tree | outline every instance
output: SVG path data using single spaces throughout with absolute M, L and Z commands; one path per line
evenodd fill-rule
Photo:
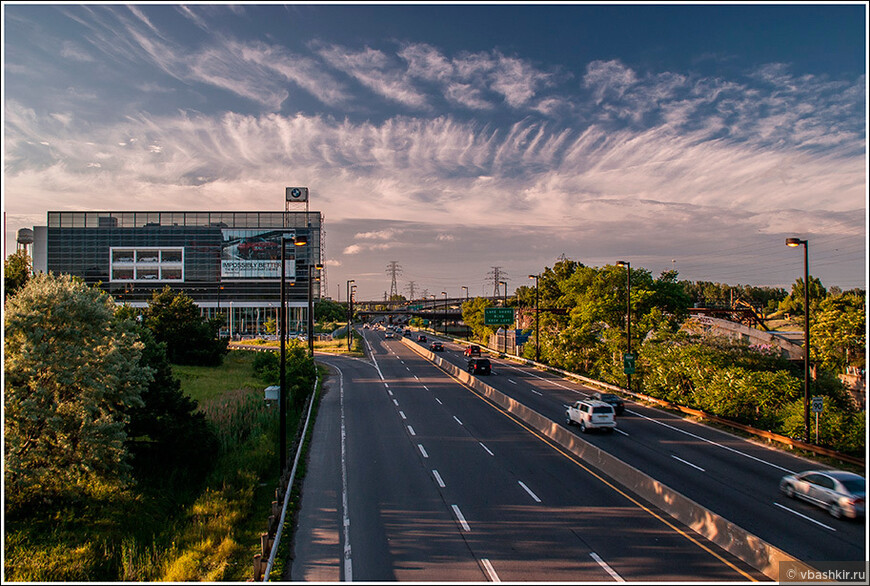
M 174 375 L 166 354 L 165 344 L 157 342 L 152 332 L 135 320 L 135 309 L 127 305 L 116 308 L 115 320 L 131 320 L 143 345 L 140 365 L 151 370 L 152 380 L 141 394 L 142 404 L 128 409 L 127 442 L 136 478 L 147 481 L 165 483 L 176 478 L 193 482 L 200 480 L 209 469 L 217 448 L 217 441 L 202 412 L 198 410 L 198 402 L 182 392 L 180 382 Z
M 866 333 L 865 335 L 866 319 L 865 301 L 862 295 L 846 294 L 838 296 L 830 296 L 820 302 L 811 315 L 811 359 L 825 369 L 838 372 L 844 372 L 847 366 L 865 367 Z
M 346 320 L 347 314 L 347 305 L 339 303 L 330 299 L 322 298 L 317 303 L 314 308 L 314 312 L 315 320 L 319 322 L 333 322 Z
M 221 364 L 228 349 L 228 340 L 218 337 L 221 319 L 217 318 L 209 320 L 202 317 L 199 309 L 190 297 L 182 292 L 176 292 L 167 286 L 159 292 L 155 291 L 143 314 L 145 326 L 152 331 L 157 341 L 165 344 L 168 358 L 174 364 L 213 366 Z
M 779 311 L 788 314 L 804 314 L 804 282 L 801 277 L 793 284 L 791 292 L 788 296 L 779 303 Z M 817 303 L 826 298 L 827 292 L 819 279 L 809 275 L 809 296 L 810 310 Z
M 31 260 L 24 250 L 19 250 L 7 257 L 4 263 L 4 299 L 12 296 L 26 284 L 30 277 L 31 271 Z
M 493 305 L 489 299 L 481 297 L 476 297 L 462 304 L 462 319 L 472 330 L 475 338 L 479 340 L 485 340 L 487 336 L 493 332 L 492 329 L 484 325 L 484 309 Z
M 5 315 L 5 465 L 7 498 L 19 504 L 53 496 L 87 491 L 99 484 L 118 486 L 130 479 L 130 466 L 125 442 L 129 410 L 143 405 L 141 395 L 152 378 L 152 371 L 141 363 L 143 347 L 130 320 L 113 320 L 114 304 L 109 296 L 73 277 L 41 274 L 33 277 L 18 293 L 7 301 Z

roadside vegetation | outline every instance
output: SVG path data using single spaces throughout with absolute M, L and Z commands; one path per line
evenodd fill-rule
M 277 377 L 277 371 L 254 364 L 265 353 L 236 351 L 226 355 L 226 343 L 202 345 L 197 353 L 176 349 L 184 367 L 168 361 L 172 346 L 204 335 L 212 342 L 215 325 L 190 312 L 188 300 L 171 291 L 160 292 L 138 320 L 132 307 L 116 307 L 110 297 L 74 278 L 42 275 L 30 279 L 5 301 L 5 376 L 5 577 L 11 581 L 248 581 L 279 477 L 277 407 L 263 401 L 263 389 Z M 287 371 L 292 391 L 287 429 L 291 444 L 305 399 L 314 379 L 314 362 L 298 345 L 288 355 Z M 172 326 L 185 334 L 175 337 L 160 327 L 158 314 L 194 322 Z
M 790 437 L 803 436 L 803 365 L 783 360 L 775 349 L 704 334 L 684 328 L 691 320 L 688 309 L 694 305 L 729 307 L 737 301 L 793 330 L 803 330 L 804 281 L 800 278 L 789 292 L 783 289 L 679 281 L 675 271 L 666 271 L 656 278 L 643 268 L 631 268 L 631 327 L 632 351 L 637 355 L 636 370 L 631 382 L 632 390 Z M 623 387 L 627 384 L 622 358 L 626 348 L 627 268 L 619 266 L 591 267 L 563 257 L 552 268 L 546 267 L 539 277 L 540 356 L 543 363 Z M 810 277 L 811 359 L 815 373 L 811 394 L 825 397 L 825 412 L 819 419 L 819 445 L 861 457 L 865 452 L 865 412 L 854 402 L 837 376 L 849 369 L 860 371 L 865 368 L 866 291 L 826 290 L 818 279 Z M 530 340 L 523 349 L 525 358 L 535 358 L 534 286 L 521 286 L 507 304 L 518 307 Z M 495 332 L 483 323 L 484 308 L 493 303 L 485 298 L 474 298 L 463 304 L 463 321 L 471 327 L 477 340 L 485 341 Z

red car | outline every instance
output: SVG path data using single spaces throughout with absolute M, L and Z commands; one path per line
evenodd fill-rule
M 238 253 L 242 258 L 253 259 L 275 259 L 279 257 L 280 253 L 280 246 L 278 242 L 261 238 L 246 239 L 238 245 Z
M 481 356 L 481 350 L 479 346 L 475 345 L 470 345 L 465 348 L 464 353 L 465 356 Z

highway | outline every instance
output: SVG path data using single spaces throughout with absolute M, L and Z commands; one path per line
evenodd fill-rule
M 363 330 L 371 360 L 317 355 L 332 370 L 315 424 L 289 571 L 283 578 L 295 581 L 619 581 L 739 581 L 766 580 L 761 574 L 668 517 L 507 416 L 397 340 L 385 340 L 382 333 Z
M 814 462 L 626 399 L 626 412 L 618 418 L 617 434 L 584 434 L 584 439 L 782 550 L 803 561 L 866 561 L 866 520 L 835 519 L 820 508 L 783 496 L 777 488 L 782 475 L 822 467 Z M 595 389 L 519 363 L 491 356 L 494 374 L 484 379 L 486 383 L 554 421 L 565 423 L 564 405 L 591 395 Z M 464 366 L 463 346 L 445 342 L 441 357 L 458 366 Z

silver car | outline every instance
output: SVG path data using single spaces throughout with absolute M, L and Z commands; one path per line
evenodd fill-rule
M 787 496 L 791 498 L 797 497 L 828 510 L 830 514 L 836 518 L 843 516 L 851 518 L 863 517 L 865 513 L 865 477 L 849 472 L 832 470 L 812 470 L 782 477 L 780 484 L 780 490 Z

